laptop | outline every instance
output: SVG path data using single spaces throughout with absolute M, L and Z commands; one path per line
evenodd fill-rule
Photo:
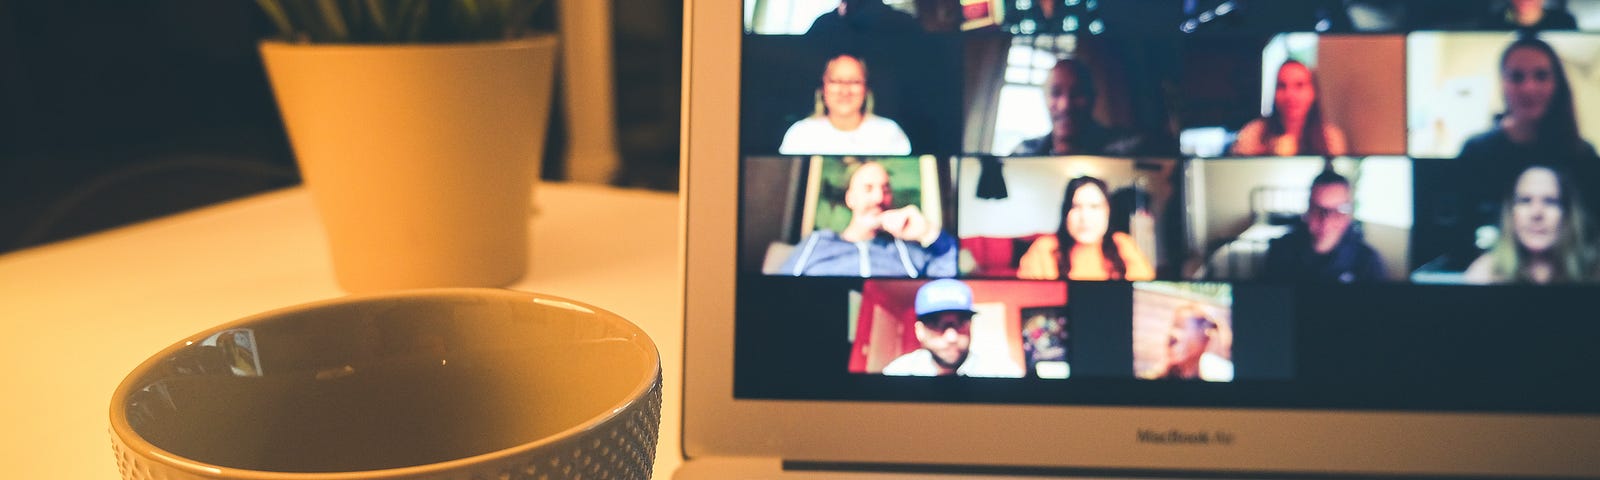
M 1522 2 L 1151 0 L 692 0 L 686 3 L 683 228 L 686 298 L 683 448 L 682 478 L 1600 478 L 1600 399 L 1592 345 L 1600 334 L 1591 299 L 1600 296 L 1599 161 L 1591 145 L 1600 138 L 1599 1 L 1575 0 L 1519 9 Z

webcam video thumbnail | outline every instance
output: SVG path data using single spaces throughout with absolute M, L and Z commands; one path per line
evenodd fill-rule
M 1066 379 L 1070 376 L 1066 306 L 1067 286 L 1061 282 L 998 281 L 941 279 L 929 281 L 899 280 L 869 280 L 864 283 L 850 312 L 852 344 L 849 373 L 895 376 L 939 376 L 954 375 L 974 377 Z

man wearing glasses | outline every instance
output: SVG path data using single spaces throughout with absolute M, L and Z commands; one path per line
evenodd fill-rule
M 1269 243 L 1263 278 L 1271 281 L 1317 283 L 1353 283 L 1386 280 L 1383 258 L 1365 242 L 1358 228 L 1353 228 L 1351 187 L 1348 179 L 1328 169 L 1314 179 L 1310 189 L 1309 204 L 1301 222 L 1289 233 Z
M 881 374 L 893 376 L 940 376 L 955 375 L 979 377 L 997 377 L 1018 378 L 1023 376 L 1023 370 L 1011 361 L 1000 357 L 987 358 L 970 355 L 972 318 L 977 313 L 973 310 L 972 289 L 960 280 L 942 279 L 930 282 L 920 287 L 915 297 L 914 308 L 916 315 L 915 334 L 921 345 L 919 349 L 901 356 L 885 366 Z

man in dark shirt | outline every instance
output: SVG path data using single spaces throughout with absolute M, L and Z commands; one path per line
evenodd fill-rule
M 1381 256 L 1371 247 L 1365 243 L 1358 229 L 1353 227 L 1352 196 L 1351 186 L 1346 178 L 1329 170 L 1317 176 L 1312 183 L 1308 208 L 1299 224 L 1288 234 L 1270 242 L 1263 277 L 1271 281 L 1318 283 L 1353 283 L 1385 280 L 1387 276 Z
M 1138 136 L 1115 132 L 1097 122 L 1093 117 L 1097 96 L 1091 71 L 1086 65 L 1074 59 L 1061 59 L 1053 66 L 1044 85 L 1046 105 L 1051 121 L 1051 131 L 1042 136 L 1025 140 L 1012 151 L 1012 156 L 1087 155 L 1129 155 L 1147 153 L 1146 143 Z
M 864 33 L 883 34 L 913 34 L 922 32 L 921 24 L 910 15 L 885 5 L 881 0 L 840 0 L 839 6 L 814 20 L 806 35 L 834 36 Z

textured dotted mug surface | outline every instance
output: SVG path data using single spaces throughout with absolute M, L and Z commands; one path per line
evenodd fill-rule
M 490 289 L 432 289 L 343 298 L 272 311 L 223 325 L 176 343 L 139 366 L 117 389 L 111 405 L 111 439 L 124 480 L 378 480 L 649 479 L 659 433 L 661 382 L 658 351 L 641 329 L 608 312 L 572 301 L 542 295 Z

